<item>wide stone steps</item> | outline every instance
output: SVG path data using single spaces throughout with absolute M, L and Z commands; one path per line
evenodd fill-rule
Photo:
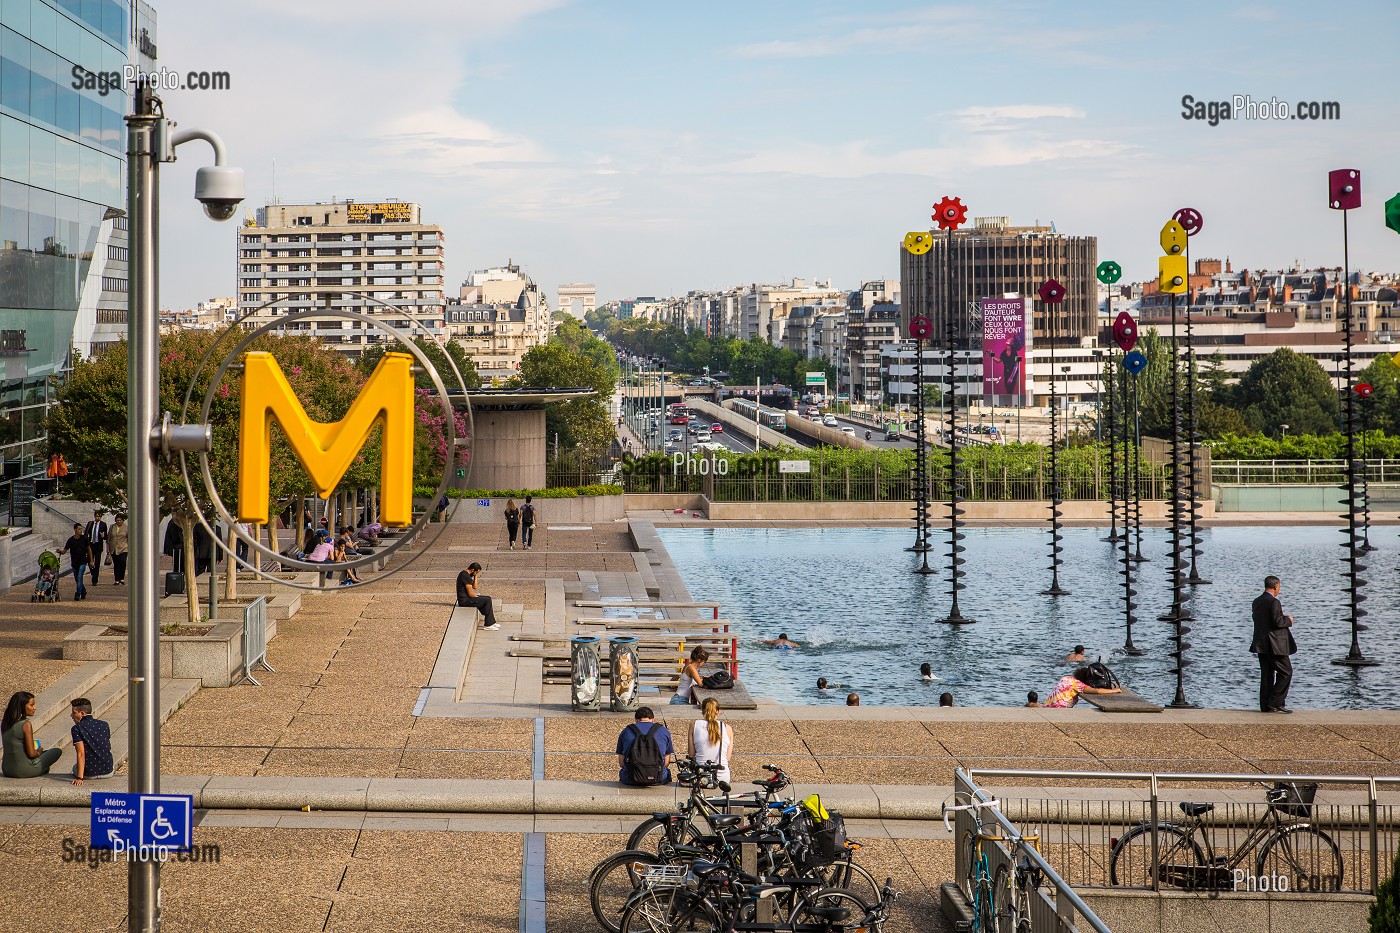
M 17 586 L 24 582 L 31 581 L 37 577 L 37 563 L 39 555 L 46 550 L 59 551 L 60 545 L 49 540 L 43 536 L 31 531 L 21 534 L 12 529 L 11 534 L 14 539 L 11 544 L 10 577 L 13 586 Z

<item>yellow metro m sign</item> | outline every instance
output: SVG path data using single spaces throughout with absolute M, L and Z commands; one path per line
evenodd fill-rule
M 250 352 L 245 355 L 242 384 L 238 465 L 238 520 L 262 524 L 268 521 L 272 420 L 277 420 L 320 497 L 328 498 L 363 447 L 375 424 L 384 424 L 381 460 L 380 521 L 389 526 L 406 526 L 412 523 L 413 430 L 414 426 L 412 356 L 402 353 L 385 353 L 342 421 L 323 423 L 309 418 L 274 357 L 268 352 Z

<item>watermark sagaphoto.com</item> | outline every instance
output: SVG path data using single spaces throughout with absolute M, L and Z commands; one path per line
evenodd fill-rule
M 161 847 L 122 845 L 118 839 L 112 848 L 95 847 L 72 837 L 65 837 L 62 841 L 62 862 L 66 864 L 85 865 L 94 871 L 101 865 L 120 860 L 131 861 L 148 861 L 198 864 L 203 863 L 220 863 L 221 851 L 219 844 L 209 843 L 179 850 Z
M 1266 100 L 1256 100 L 1250 95 L 1235 94 L 1228 100 L 1199 100 L 1189 93 L 1181 98 L 1181 118 L 1190 121 L 1202 121 L 1213 127 L 1226 120 L 1267 121 L 1335 121 L 1341 119 L 1341 104 L 1336 101 L 1299 101 L 1290 103 L 1271 96 Z
M 75 90 L 85 90 L 96 91 L 101 97 L 113 92 L 121 93 L 138 83 L 144 83 L 156 90 L 227 90 L 231 88 L 230 73 L 225 71 L 195 71 L 181 72 L 162 67 L 152 71 L 145 71 L 129 64 L 120 71 L 94 72 L 73 64 L 71 72 L 71 87 Z

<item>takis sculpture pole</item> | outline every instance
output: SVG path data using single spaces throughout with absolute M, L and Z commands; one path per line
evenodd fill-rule
M 1050 596 L 1068 595 L 1069 591 L 1061 587 L 1059 577 L 1060 555 L 1062 551 L 1061 536 L 1062 499 L 1058 468 L 1058 400 L 1056 374 L 1055 340 L 1057 335 L 1056 318 L 1059 304 L 1063 302 L 1066 290 L 1057 280 L 1050 278 L 1038 288 L 1038 294 L 1045 305 L 1050 351 L 1050 402 L 1049 406 L 1050 424 L 1049 452 L 1050 456 L 1050 515 L 1051 541 L 1050 545 L 1052 578 L 1050 587 L 1041 593 Z
M 1197 558 L 1201 550 L 1199 524 L 1200 509 L 1199 494 L 1199 438 L 1195 391 L 1195 372 L 1196 364 L 1194 352 L 1191 295 L 1188 287 L 1185 317 L 1185 340 L 1186 360 L 1185 383 L 1185 415 L 1187 474 L 1187 506 L 1189 550 L 1189 568 L 1186 582 L 1191 585 L 1203 585 L 1211 582 L 1200 576 L 1197 569 Z M 1203 218 L 1199 211 L 1188 207 L 1177 211 L 1174 218 L 1187 234 L 1185 254 L 1189 274 L 1190 239 L 1200 232 L 1203 226 Z
M 957 197 L 944 196 L 934 207 L 933 219 L 941 230 L 948 231 L 945 246 L 945 301 L 944 312 L 947 359 L 946 370 L 948 379 L 947 432 L 950 470 L 948 500 L 950 530 L 949 549 L 951 608 L 948 616 L 939 621 L 952 625 L 969 624 L 976 621 L 961 615 L 959 607 L 959 591 L 966 587 L 961 581 L 962 554 L 965 550 L 961 543 L 964 536 L 960 529 L 961 463 L 956 432 L 957 410 L 956 377 L 956 334 L 954 292 L 952 282 L 952 255 L 954 231 L 966 221 L 966 208 Z
M 1117 519 L 1120 494 L 1117 452 L 1118 446 L 1116 429 L 1115 404 L 1117 394 L 1114 390 L 1114 362 L 1111 349 L 1105 357 L 1104 371 L 1100 375 L 1107 388 L 1107 418 L 1109 465 L 1109 505 L 1111 528 L 1107 541 L 1117 544 L 1118 536 Z M 1100 263 L 1096 270 L 1097 277 L 1101 284 L 1112 285 L 1105 276 L 1118 264 L 1106 261 Z M 1107 316 L 1112 318 L 1112 289 L 1107 292 Z M 1127 509 L 1125 500 L 1124 513 L 1124 533 L 1127 533 Z
M 924 574 L 937 572 L 928 566 L 927 552 L 932 548 L 929 539 L 929 477 L 926 435 L 926 403 L 924 397 L 924 343 L 933 331 L 929 318 L 920 316 L 909 320 L 909 336 L 916 341 L 916 365 L 915 380 L 917 424 L 916 437 L 915 481 L 916 486 L 914 511 L 915 515 L 916 539 L 913 545 L 905 550 L 922 554 L 921 566 L 913 572 Z M 925 255 L 930 251 L 933 241 L 931 231 L 915 231 L 906 234 L 902 245 L 912 255 Z
M 1359 621 L 1368 614 L 1360 605 L 1367 598 L 1359 591 L 1366 585 L 1362 546 L 1363 538 L 1359 530 L 1359 519 L 1364 495 L 1360 473 L 1363 468 L 1357 456 L 1356 441 L 1358 412 L 1356 403 L 1358 395 L 1352 383 L 1354 358 L 1353 353 L 1354 331 L 1349 276 L 1348 212 L 1361 206 L 1360 172 L 1353 169 L 1340 169 L 1329 172 L 1329 207 L 1342 212 L 1344 267 L 1339 287 L 1343 290 L 1344 370 L 1347 389 L 1343 393 L 1343 414 L 1347 448 L 1345 491 L 1347 512 L 1343 517 L 1347 519 L 1344 563 L 1347 588 L 1351 644 L 1346 656 L 1333 660 L 1334 664 L 1357 668 L 1380 663 L 1364 655 L 1359 644 L 1359 634 L 1367 628 Z
M 1188 566 L 1182 555 L 1183 509 L 1183 480 L 1187 480 L 1181 446 L 1183 427 L 1177 334 L 1178 296 L 1187 291 L 1188 267 L 1185 255 L 1187 235 L 1181 224 L 1173 218 L 1164 225 L 1158 239 L 1165 254 L 1159 258 L 1159 289 L 1171 297 L 1170 381 L 1172 412 L 1170 491 L 1171 545 L 1169 573 L 1172 587 L 1172 606 L 1168 613 L 1160 618 L 1174 625 L 1174 667 L 1170 672 L 1176 675 L 1175 696 L 1168 706 L 1172 708 L 1193 708 L 1197 705 L 1187 701 L 1184 690 L 1184 668 L 1189 665 L 1185 654 L 1190 645 L 1184 637 L 1192 630 L 1184 623 L 1192 617 L 1184 604 L 1184 572 Z
M 1119 560 L 1123 579 L 1125 634 L 1124 653 L 1131 656 L 1140 655 L 1144 652 L 1133 644 L 1132 630 L 1135 620 L 1135 597 L 1137 593 L 1133 585 L 1132 524 L 1135 480 L 1132 466 L 1134 458 L 1131 448 L 1132 422 L 1129 416 L 1129 378 L 1134 381 L 1146 363 L 1145 356 L 1133 350 L 1138 338 L 1138 330 L 1135 322 L 1128 312 L 1124 311 L 1114 321 L 1112 329 L 1114 342 L 1124 351 L 1124 357 L 1118 378 L 1122 383 L 1123 461 L 1122 465 L 1124 526 Z M 1121 279 L 1122 269 L 1116 262 L 1106 261 L 1099 264 L 1096 271 L 1099 282 L 1111 286 Z M 1115 386 L 1110 382 L 1109 395 L 1110 413 L 1116 396 Z M 1110 425 L 1110 444 L 1115 443 L 1115 432 Z
M 1360 477 L 1362 510 L 1361 517 L 1362 542 L 1360 547 L 1363 552 L 1369 552 L 1378 549 L 1369 540 L 1370 511 L 1369 504 L 1369 459 L 1367 439 L 1371 424 L 1369 399 L 1373 392 L 1373 387 L 1366 383 L 1359 383 L 1353 388 L 1360 400 L 1361 443 L 1360 447 L 1361 459 Z

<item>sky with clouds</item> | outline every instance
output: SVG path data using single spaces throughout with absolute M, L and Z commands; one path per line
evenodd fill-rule
M 1205 217 L 1192 254 L 1232 258 L 1236 268 L 1341 264 L 1341 219 L 1326 207 L 1326 172 L 1343 166 L 1362 170 L 1364 204 L 1350 219 L 1353 268 L 1400 271 L 1400 237 L 1383 227 L 1383 201 L 1400 190 L 1393 37 L 1400 33 L 1400 5 L 1393 0 L 1324 4 L 1310 2 L 1130 4 L 1094 2 L 862 3 L 714 0 L 701 4 L 542 0 L 383 3 L 366 0 L 248 0 L 215 8 L 194 0 L 157 2 L 159 63 L 174 70 L 228 70 L 230 91 L 166 91 L 166 110 L 181 126 L 216 130 L 247 175 L 249 205 L 342 198 L 415 200 L 445 232 L 448 294 L 473 270 L 515 260 L 553 297 L 561 282 L 594 282 L 601 301 L 803 277 L 854 289 L 862 279 L 897 278 L 902 235 L 929 226 L 930 205 L 946 194 L 960 196 L 972 215 L 1009 215 L 1015 223 L 1054 222 L 1061 232 L 1099 236 L 1100 257 L 1118 260 L 1132 280 L 1155 275 L 1158 229 L 1175 209 L 1192 205 Z M 192 145 L 163 170 L 162 307 L 180 307 L 235 292 L 235 229 L 208 222 L 187 194 L 206 155 Z M 1205 101 L 1337 101 L 1339 122 L 1183 120 L 1182 96 Z

